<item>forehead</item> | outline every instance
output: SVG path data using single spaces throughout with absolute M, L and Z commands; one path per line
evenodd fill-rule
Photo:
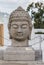
M 26 21 L 14 21 L 10 24 L 30 24 Z

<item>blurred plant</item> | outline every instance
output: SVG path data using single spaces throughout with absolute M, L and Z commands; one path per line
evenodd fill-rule
M 34 20 L 35 23 L 34 23 L 35 28 L 41 28 L 41 24 L 44 24 L 44 6 L 42 2 L 37 2 L 37 3 L 32 2 L 31 4 L 28 5 L 27 10 L 29 12 L 31 11 L 31 18 L 32 18 L 32 20 Z M 44 25 L 43 25 L 44 26 Z M 44 27 L 43 27 L 44 28 Z

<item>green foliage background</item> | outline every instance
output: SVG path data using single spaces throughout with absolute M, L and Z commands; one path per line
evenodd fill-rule
M 42 2 L 38 2 L 36 3 L 32 2 L 32 3 L 28 5 L 27 10 L 28 11 L 30 12 L 31 9 L 31 15 L 32 21 L 34 18 L 34 28 L 37 28 L 44 29 L 44 6 Z M 37 9 L 37 12 L 32 9 L 36 9 L 35 10 Z

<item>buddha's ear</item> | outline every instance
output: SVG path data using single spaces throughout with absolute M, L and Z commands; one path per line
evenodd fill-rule
M 12 39 L 11 30 L 10 28 L 9 31 L 9 38 Z
M 12 39 L 12 38 L 11 34 L 9 38 Z
M 29 40 L 31 40 L 31 32 L 30 30 L 29 36 Z
M 31 40 L 31 36 L 32 30 L 32 25 L 29 29 L 29 40 Z
M 28 36 L 28 40 L 31 40 L 30 36 Z
M 10 32 L 9 33 L 9 38 L 12 39 L 12 36 Z

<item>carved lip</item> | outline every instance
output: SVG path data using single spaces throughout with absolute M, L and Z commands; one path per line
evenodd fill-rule
M 17 36 L 23 36 L 23 34 L 21 33 L 17 33 Z

